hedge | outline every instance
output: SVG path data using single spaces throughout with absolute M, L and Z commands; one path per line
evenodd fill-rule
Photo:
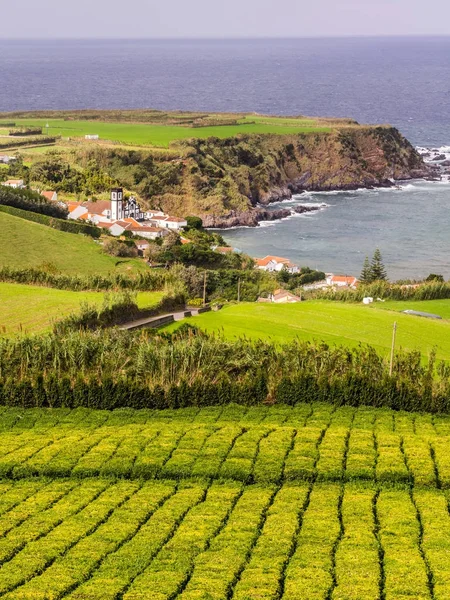
M 70 233 L 81 234 L 87 235 L 94 238 L 99 238 L 101 235 L 101 230 L 94 226 L 83 223 L 79 223 L 75 221 L 59 219 L 47 215 L 20 209 L 9 206 L 2 206 L 0 197 L 0 211 L 8 214 L 22 218 L 26 220 L 48 226 L 54 229 Z
M 62 219 L 67 219 L 67 209 L 55 203 L 49 201 L 44 197 L 34 191 L 22 188 L 12 188 L 0 185 L 0 205 L 12 207 L 23 210 L 46 215 Z

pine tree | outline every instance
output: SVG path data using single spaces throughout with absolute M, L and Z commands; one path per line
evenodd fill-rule
M 366 256 L 361 273 L 360 277 L 360 281 L 363 283 L 370 283 L 373 281 L 371 267 L 368 256 Z
M 371 264 L 371 273 L 372 281 L 387 280 L 387 274 L 383 262 L 381 253 L 379 249 L 377 248 L 374 253 Z

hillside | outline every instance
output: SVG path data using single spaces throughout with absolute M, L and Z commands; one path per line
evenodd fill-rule
M 1 305 L 0 324 L 0 334 L 10 335 L 20 333 L 42 332 L 50 329 L 54 322 L 74 313 L 80 313 L 81 303 L 87 303 L 91 306 L 101 307 L 104 302 L 105 294 L 100 292 L 86 292 L 70 291 L 27 285 L 0 283 L 0 301 Z M 163 292 L 140 292 L 135 299 L 140 309 L 152 308 L 163 298 Z
M 31 168 L 31 179 L 35 184 L 51 185 L 53 189 L 83 197 L 89 191 L 97 196 L 107 193 L 111 184 L 115 183 L 138 195 L 144 205 L 180 216 L 195 215 L 203 217 L 208 226 L 254 225 L 266 217 L 253 208 L 258 204 L 267 204 L 306 190 L 324 190 L 393 185 L 391 180 L 427 176 L 430 172 L 411 144 L 394 128 L 387 126 L 360 126 L 352 120 L 297 117 L 275 117 L 247 114 L 167 113 L 159 111 L 67 111 L 57 112 L 2 114 L 4 122 L 14 120 L 17 126 L 42 127 L 47 134 L 60 137 L 55 146 L 21 150 L 27 166 Z M 0 134 L 5 143 L 12 143 L 6 127 L 2 130 L 0 118 Z M 84 140 L 85 134 L 97 134 L 101 139 L 93 141 Z M 90 174 L 84 182 L 79 171 Z
M 146 268 L 144 263 L 136 259 L 118 259 L 104 254 L 99 244 L 90 238 L 85 236 L 58 231 L 46 226 L 28 221 L 24 219 L 0 212 L 0 228 L 1 232 L 0 245 L 0 267 L 9 266 L 19 269 L 29 267 L 54 268 L 62 273 L 73 274 L 106 274 L 114 272 L 132 272 Z
M 34 409 L 2 408 L 0 472 L 0 524 L 3 533 L 1 543 L 0 594 L 11 600 L 63 598 L 74 600 L 280 600 L 363 600 L 412 598 L 426 600 L 450 597 L 450 519 L 448 508 L 450 465 L 448 458 L 449 426 L 448 417 L 374 409 L 300 403 L 293 406 L 225 406 L 158 411 L 142 410 Z
M 450 318 L 450 300 L 443 300 L 434 302 L 417 302 L 387 303 L 390 310 L 385 309 L 383 305 L 367 306 L 329 301 L 309 301 L 298 304 L 283 305 L 271 304 L 243 304 L 226 306 L 219 311 L 200 315 L 191 322 L 205 331 L 222 335 L 229 339 L 244 337 L 251 339 L 272 340 L 277 343 L 286 343 L 296 338 L 306 341 L 323 341 L 329 344 L 356 347 L 360 344 L 370 344 L 383 354 L 387 354 L 390 348 L 394 321 L 398 322 L 397 347 L 407 350 L 419 349 L 425 356 L 437 346 L 437 357 L 450 361 L 450 321 L 445 319 L 438 321 L 402 314 L 398 311 L 408 308 L 441 314 L 445 317 Z M 176 330 L 181 324 L 177 323 L 168 327 L 169 332 Z

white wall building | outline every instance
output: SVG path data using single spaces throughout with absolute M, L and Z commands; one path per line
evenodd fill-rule
M 16 189 L 25 187 L 24 182 L 22 179 L 12 179 L 4 182 L 2 182 L 2 185 Z
M 257 268 L 265 271 L 272 272 L 279 272 L 285 269 L 291 274 L 299 272 L 299 267 L 286 258 L 269 255 L 261 259 L 256 259 L 256 264 Z

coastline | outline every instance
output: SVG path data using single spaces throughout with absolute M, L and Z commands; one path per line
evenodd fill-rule
M 450 147 L 444 146 L 440 148 L 433 148 L 417 147 L 416 150 L 423 160 L 424 169 L 414 169 L 400 178 L 392 179 L 385 179 L 381 181 L 369 180 L 342 185 L 333 186 L 327 185 L 305 185 L 303 181 L 298 180 L 283 186 L 276 186 L 253 208 L 243 212 L 231 211 L 226 215 L 203 215 L 205 229 L 220 230 L 260 227 L 262 223 L 268 223 L 291 218 L 299 214 L 316 213 L 328 206 L 324 203 L 318 203 L 316 207 L 301 203 L 289 208 L 268 209 L 270 205 L 294 200 L 294 196 L 300 196 L 309 192 L 316 193 L 324 193 L 355 192 L 369 190 L 391 190 L 413 182 L 440 182 L 445 177 L 450 177 Z M 440 160 L 435 160 L 439 157 L 445 157 Z M 300 179 L 305 180 L 306 176 Z

